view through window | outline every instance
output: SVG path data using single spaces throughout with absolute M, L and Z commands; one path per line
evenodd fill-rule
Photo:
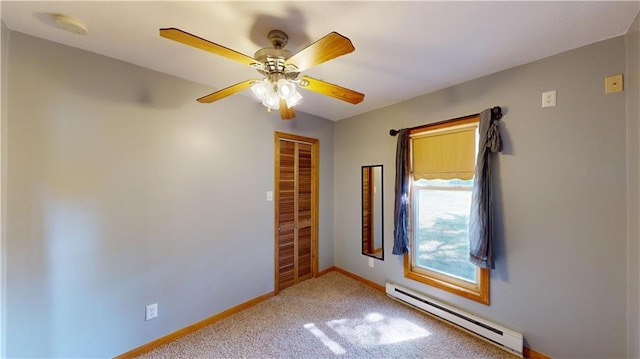
M 415 209 L 414 213 L 416 244 L 416 254 L 415 263 L 418 267 L 446 275 L 475 284 L 477 284 L 477 267 L 469 261 L 469 211 L 471 199 L 472 180 L 420 180 L 413 185 Z

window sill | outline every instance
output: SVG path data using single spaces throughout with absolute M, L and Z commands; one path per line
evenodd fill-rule
M 489 269 L 484 268 L 480 269 L 479 280 L 480 285 L 477 291 L 475 290 L 464 287 L 451 282 L 425 275 L 411 270 L 410 259 L 408 254 L 405 254 L 404 259 L 405 277 L 419 282 L 466 298 L 483 304 L 489 305 Z

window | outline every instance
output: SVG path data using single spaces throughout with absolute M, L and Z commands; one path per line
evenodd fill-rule
M 478 138 L 477 129 L 479 117 L 475 116 L 440 124 L 427 126 L 411 130 L 410 152 L 411 188 L 411 230 L 409 254 L 405 255 L 405 276 L 416 280 L 485 304 L 489 304 L 489 270 L 477 267 L 469 261 L 469 215 Z

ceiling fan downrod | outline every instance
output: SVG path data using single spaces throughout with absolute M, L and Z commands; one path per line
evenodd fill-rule
M 268 33 L 268 38 L 271 42 L 274 48 L 277 49 L 281 49 L 285 47 L 288 41 L 288 36 L 287 34 L 280 30 L 273 30 Z

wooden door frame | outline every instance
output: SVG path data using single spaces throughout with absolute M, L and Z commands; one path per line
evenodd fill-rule
M 280 173 L 279 168 L 280 139 L 293 142 L 299 142 L 311 145 L 312 161 L 312 179 L 311 218 L 312 222 L 311 229 L 312 272 L 312 277 L 316 279 L 318 272 L 318 214 L 319 184 L 319 140 L 312 138 L 275 131 L 274 134 L 274 291 L 277 295 L 279 291 L 279 269 L 278 264 L 279 262 L 278 253 L 279 201 L 280 197 L 279 190 Z

